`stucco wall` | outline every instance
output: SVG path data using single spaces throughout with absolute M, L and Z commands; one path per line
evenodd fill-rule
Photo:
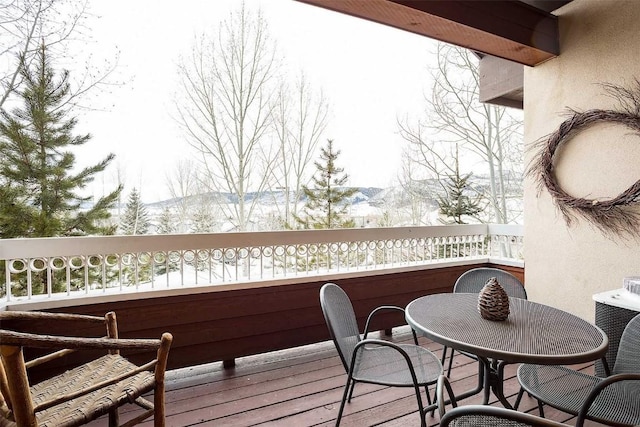
M 640 1 L 624 0 L 575 0 L 558 11 L 560 30 L 561 55 L 536 67 L 525 69 L 525 123 L 526 165 L 536 158 L 535 143 L 556 129 L 565 118 L 566 107 L 578 110 L 615 108 L 617 103 L 605 93 L 600 83 L 630 86 L 636 78 L 640 80 Z M 593 322 L 594 310 L 592 294 L 621 287 L 623 276 L 640 275 L 640 239 L 606 237 L 582 218 L 568 227 L 545 188 L 539 193 L 534 181 L 528 177 L 525 184 L 525 250 L 527 291 L 530 299 L 559 307 Z M 558 156 L 558 179 L 562 187 L 575 196 L 611 198 L 616 196 L 640 178 L 640 136 L 630 134 L 626 127 L 601 125 L 578 134 Z

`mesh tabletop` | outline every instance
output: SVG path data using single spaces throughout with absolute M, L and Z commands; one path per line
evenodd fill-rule
M 511 363 L 572 364 L 590 361 L 600 358 L 607 351 L 608 339 L 601 329 L 574 315 L 552 307 L 517 298 L 509 298 L 510 314 L 506 321 L 492 321 L 483 319 L 477 309 L 478 295 L 455 293 L 430 295 L 416 299 L 407 306 L 406 314 L 407 322 L 416 330 L 433 340 L 456 349 L 466 351 L 483 357 L 497 359 Z

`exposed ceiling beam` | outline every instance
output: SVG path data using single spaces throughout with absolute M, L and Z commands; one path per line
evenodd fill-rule
M 523 109 L 524 83 L 524 66 L 516 63 L 492 56 L 486 55 L 481 58 L 479 64 L 479 101 L 485 103 L 500 105 L 514 108 Z
M 517 0 L 297 0 L 302 2 L 387 25 L 526 65 L 533 66 L 559 55 L 558 27 L 557 17 L 549 13 Z

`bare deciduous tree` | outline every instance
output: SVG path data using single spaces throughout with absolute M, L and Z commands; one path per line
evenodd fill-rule
M 196 196 L 202 192 L 202 186 L 198 179 L 196 165 L 192 160 L 177 160 L 173 169 L 165 173 L 165 183 L 170 195 L 174 201 L 173 205 L 176 222 L 174 225 L 177 232 L 187 232 L 189 229 L 189 223 L 192 215 L 191 208 L 195 202 Z
M 79 59 L 69 53 L 69 45 L 73 43 L 87 43 L 89 26 L 86 22 L 91 16 L 88 10 L 88 0 L 7 0 L 0 4 L 0 83 L 0 109 L 7 102 L 20 86 L 22 82 L 19 70 L 23 63 L 28 67 L 34 59 L 39 45 L 46 42 L 50 57 L 55 58 L 57 63 L 64 64 L 66 59 L 75 63 Z M 75 69 L 70 95 L 64 105 L 71 104 L 77 105 L 90 90 L 97 88 L 105 88 L 116 83 L 108 80 L 117 65 L 117 54 L 113 62 L 105 62 L 99 70 L 87 60 L 83 67 Z
M 513 110 L 504 107 L 480 103 L 478 98 L 479 78 L 477 59 L 471 51 L 459 47 L 440 43 L 437 52 L 437 65 L 432 71 L 434 82 L 430 96 L 426 98 L 427 118 L 413 125 L 407 120 L 399 123 L 400 134 L 408 142 L 408 158 L 417 165 L 424 175 L 420 179 L 429 178 L 440 181 L 455 174 L 458 161 L 463 175 L 475 171 L 475 175 L 484 174 L 488 175 L 488 187 L 484 192 L 492 209 L 484 220 L 502 223 L 513 222 L 523 211 L 508 205 L 509 197 L 522 197 L 522 121 Z
M 284 212 L 280 213 L 286 225 L 291 223 L 291 218 L 297 216 L 297 205 L 303 194 L 303 187 L 309 182 L 311 175 L 308 170 L 308 166 L 312 165 L 319 143 L 327 124 L 328 104 L 322 92 L 313 93 L 309 83 L 302 72 L 296 81 L 294 91 L 285 82 L 281 84 L 274 113 L 274 125 L 279 145 L 279 159 L 276 163 L 273 171 L 275 188 L 285 190 Z
M 402 159 L 402 170 L 399 178 L 399 182 L 402 189 L 402 197 L 398 204 L 399 209 L 406 210 L 410 225 L 432 225 L 429 215 L 433 202 L 437 196 L 431 184 L 432 180 L 429 174 L 425 172 L 422 164 L 420 155 L 411 152 L 416 148 L 411 145 L 403 152 Z
M 182 99 L 177 99 L 178 120 L 185 131 L 189 142 L 197 151 L 201 159 L 207 187 L 212 192 L 225 193 L 237 198 L 236 203 L 220 203 L 224 216 L 234 222 L 235 230 L 246 231 L 253 211 L 257 208 L 258 198 L 248 198 L 250 192 L 262 192 L 267 188 L 278 148 L 268 136 L 272 128 L 272 111 L 276 95 L 275 84 L 278 65 L 275 48 L 269 38 L 267 22 L 263 18 L 261 12 L 253 13 L 243 5 L 220 24 L 217 35 L 213 37 L 203 35 L 195 44 L 190 56 L 179 63 Z

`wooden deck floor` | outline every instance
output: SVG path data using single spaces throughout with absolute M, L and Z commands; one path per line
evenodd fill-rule
M 239 359 L 234 369 L 224 369 L 221 363 L 216 363 L 168 372 L 166 398 L 167 426 L 334 426 L 346 377 L 332 342 L 324 342 L 308 346 Z M 378 425 L 389 427 L 420 425 L 415 396 L 412 389 L 384 387 L 358 383 L 351 403 L 346 405 L 341 426 L 365 426 Z M 477 364 L 464 356 L 456 356 L 451 377 L 452 385 L 456 393 L 473 388 L 477 380 Z M 507 398 L 513 403 L 518 390 L 518 383 L 515 374 L 517 366 L 508 366 L 505 387 Z M 546 406 L 545 415 L 549 418 L 572 425 L 576 419 Z M 394 341 L 410 341 L 409 328 L 398 328 L 390 338 Z M 538 414 L 534 401 L 525 397 L 519 409 Z M 420 343 L 441 356 L 442 346 L 422 338 Z M 481 394 L 460 401 L 461 405 L 481 402 Z M 137 410 L 122 408 L 120 420 L 125 421 Z M 437 415 L 427 418 L 428 425 L 437 427 L 439 419 Z M 95 427 L 107 426 L 106 417 L 89 424 Z M 585 370 L 592 372 L 592 366 L 586 366 Z M 153 422 L 149 421 L 143 425 L 151 426 Z M 490 404 L 499 405 L 494 399 Z

